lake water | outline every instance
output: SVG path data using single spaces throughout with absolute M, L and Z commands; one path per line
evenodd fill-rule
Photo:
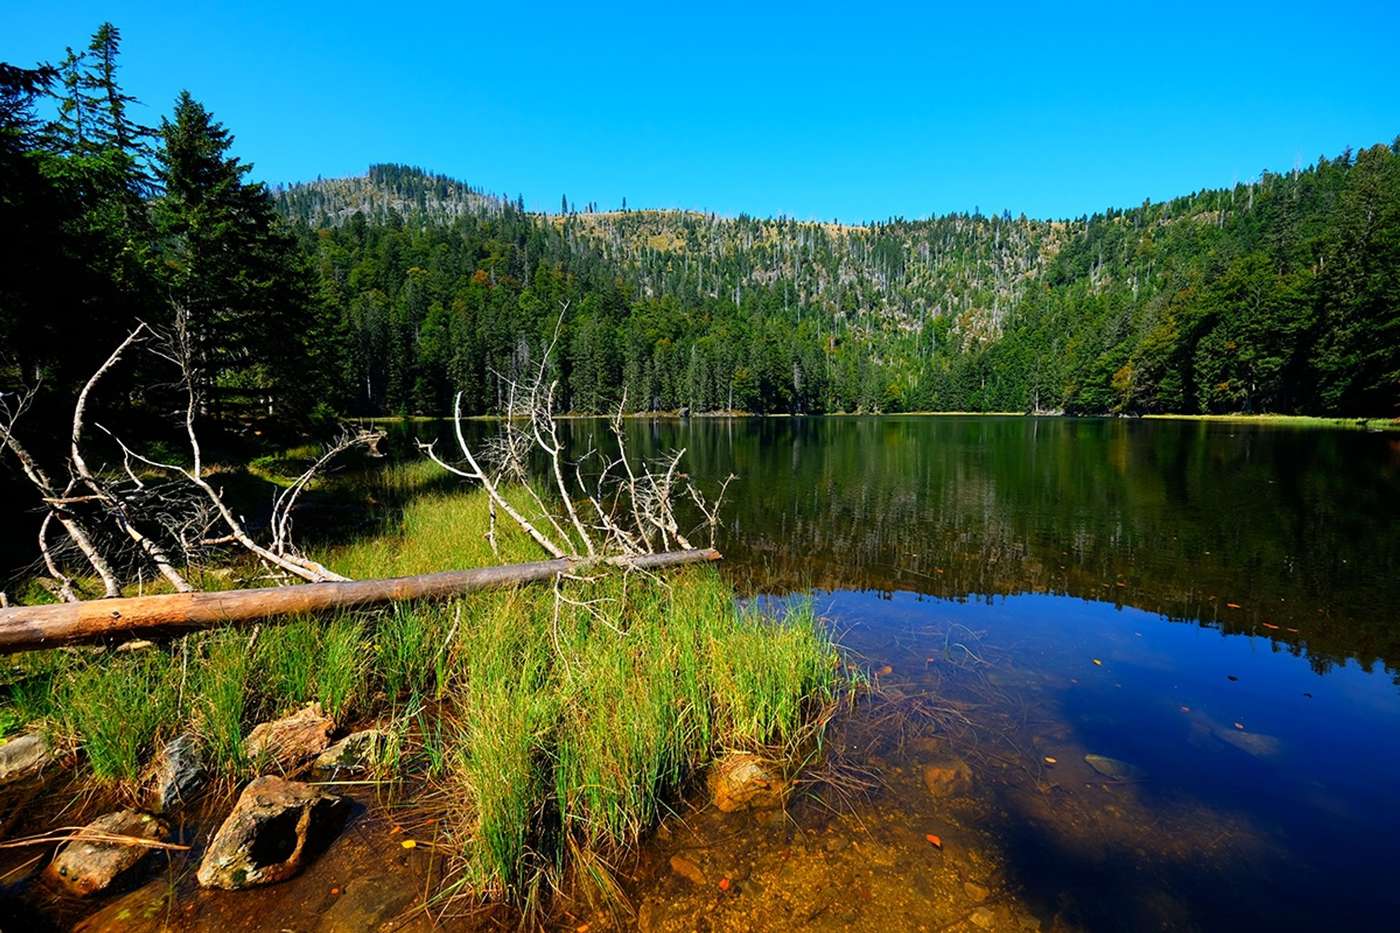
M 1254 424 L 998 417 L 629 420 L 630 448 L 653 455 L 684 447 L 688 471 L 705 488 L 734 473 L 720 539 L 724 570 L 745 598 L 775 605 L 812 598 L 872 689 L 839 710 L 785 812 L 719 814 L 699 795 L 614 868 L 633 911 L 621 915 L 578 901 L 550 922 L 566 930 L 890 929 L 894 930 L 1395 929 L 1400 903 L 1394 872 L 1400 852 L 1400 511 L 1400 435 Z M 176 927 L 214 930 L 438 929 L 425 913 L 405 912 L 439 875 L 421 848 L 405 853 L 368 791 L 362 818 L 297 880 L 248 893 L 183 898 Z M 94 917 L 92 929 L 131 928 L 137 913 L 158 927 L 168 887 L 187 879 L 158 879 Z M 567 421 L 571 450 L 606 444 L 602 421 Z M 398 425 L 392 442 L 413 457 L 412 436 L 450 435 L 440 423 Z M 513 920 L 499 911 L 446 920 L 445 928 L 496 928 Z
M 686 449 L 688 469 L 703 485 L 735 472 L 721 541 L 726 569 L 747 596 L 769 600 L 812 597 L 881 691 L 834 722 L 827 765 L 782 817 L 680 813 L 640 857 L 629 891 L 647 928 L 839 927 L 1049 929 L 1394 928 L 1400 905 L 1394 870 L 1400 851 L 1400 494 L 1400 435 L 1203 422 L 972 417 L 639 420 L 628 427 L 637 450 Z M 672 854 L 696 861 L 712 884 L 698 887 L 667 870 Z M 604 426 L 588 420 L 572 426 L 579 450 Z M 966 769 L 948 788 L 936 779 Z

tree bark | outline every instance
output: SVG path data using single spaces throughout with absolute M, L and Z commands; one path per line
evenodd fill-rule
M 180 593 L 0 609 L 0 654 L 146 635 L 172 634 L 189 630 L 279 618 L 336 609 L 357 608 L 401 600 L 445 598 L 469 592 L 555 579 L 559 575 L 606 563 L 625 569 L 651 570 L 721 559 L 715 549 L 695 549 L 604 559 L 562 559 L 387 579 L 315 583 L 258 589 Z

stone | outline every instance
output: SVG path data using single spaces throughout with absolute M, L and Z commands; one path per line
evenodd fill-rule
M 995 916 L 992 911 L 985 908 L 979 908 L 971 914 L 970 919 L 973 924 L 982 929 L 991 929 L 995 924 Z
M 77 922 L 72 928 L 75 933 L 111 933 L 116 930 L 125 933 L 168 933 L 177 889 L 167 877 L 157 877 L 142 886 L 113 900 L 100 910 Z
M 149 811 L 156 814 L 164 814 L 172 812 L 193 799 L 205 781 L 206 773 L 199 748 L 193 736 L 182 734 L 164 745 L 147 769 L 141 781 L 139 794 L 142 805 Z
M 1212 731 L 1217 739 L 1256 757 L 1268 757 L 1278 754 L 1280 747 L 1280 742 L 1276 737 L 1259 733 L 1246 732 L 1230 729 L 1217 728 Z
M 961 759 L 950 759 L 943 761 L 925 764 L 922 770 L 923 781 L 930 795 L 936 798 L 941 799 L 968 793 L 972 789 L 973 777 L 970 766 Z
M 696 862 L 684 856 L 676 855 L 671 857 L 670 864 L 672 872 L 697 886 L 704 886 L 707 882 L 704 872 Z
M 16 783 L 38 774 L 55 759 L 46 737 L 38 733 L 25 733 L 12 738 L 0 745 L 0 786 Z
M 713 764 L 708 772 L 707 783 L 717 809 L 727 813 L 748 809 L 768 810 L 781 808 L 788 792 L 788 785 L 772 763 L 750 753 L 731 753 Z
M 281 719 L 257 725 L 244 742 L 246 755 L 255 762 L 287 768 L 292 767 L 322 752 L 328 747 L 331 733 L 335 730 L 333 720 L 323 715 L 320 703 L 310 703 L 295 713 Z
M 384 730 L 372 728 L 351 733 L 333 744 L 316 758 L 313 766 L 320 771 L 355 773 L 367 771 L 374 765 L 377 754 L 381 754 L 387 743 L 390 734 Z
M 1086 754 L 1083 759 L 1094 771 L 1106 777 L 1117 780 L 1131 780 L 1141 777 L 1141 770 L 1132 765 L 1117 759 L 1095 754 Z
M 990 890 L 985 886 L 972 881 L 966 881 L 963 886 L 964 890 L 968 897 L 974 901 L 980 902 L 986 900 L 990 894 Z
M 197 878 L 202 887 L 234 890 L 282 881 L 298 873 L 306 860 L 339 832 L 349 811 L 349 801 L 305 784 L 266 774 L 250 782 L 211 842 L 198 868 Z
M 103 891 L 122 873 L 132 868 L 149 854 L 151 848 L 128 842 L 101 841 L 101 835 L 116 835 L 163 841 L 168 837 L 168 829 L 162 821 L 151 815 L 131 810 L 122 810 L 99 817 L 77 832 L 76 838 L 63 845 L 45 872 L 46 877 L 62 886 L 71 894 L 83 897 Z

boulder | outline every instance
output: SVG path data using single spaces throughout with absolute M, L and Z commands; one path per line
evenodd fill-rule
M 253 762 L 285 768 L 293 767 L 325 750 L 329 744 L 330 736 L 334 729 L 334 722 L 323 714 L 319 703 L 310 703 L 293 714 L 278 720 L 257 725 L 245 740 L 244 747 L 247 755 Z
M 923 781 L 931 796 L 941 799 L 968 793 L 972 789 L 973 777 L 970 766 L 961 759 L 956 758 L 925 764 L 922 770 Z
M 101 816 L 78 831 L 75 838 L 62 846 L 46 871 L 46 877 L 60 885 L 73 895 L 88 896 L 104 890 L 122 873 L 133 867 L 148 855 L 151 849 L 138 843 L 126 841 L 103 841 L 104 836 L 124 836 L 163 842 L 168 836 L 168 829 L 162 821 L 151 815 L 131 810 L 123 810 Z
M 390 734 L 384 730 L 372 728 L 351 733 L 333 744 L 316 758 L 313 766 L 320 771 L 355 773 L 367 771 L 374 765 L 377 754 L 381 754 L 389 739 Z
M 264 775 L 250 782 L 211 842 L 198 868 L 197 879 L 203 887 L 233 890 L 277 882 L 296 875 L 306 860 L 339 832 L 350 807 L 348 801 L 305 784 Z
M 0 786 L 16 783 L 38 774 L 45 767 L 54 760 L 54 755 L 46 738 L 38 733 L 25 733 L 12 738 L 0 745 Z
M 708 772 L 707 783 L 715 805 L 723 812 L 733 812 L 750 808 L 762 810 L 781 808 L 786 798 L 789 787 L 774 763 L 749 753 L 731 753 L 713 764 Z
M 171 812 L 192 799 L 204 783 L 206 774 L 199 748 L 192 735 L 182 734 L 164 745 L 147 769 L 141 781 L 139 795 L 142 805 L 152 813 L 163 814 Z

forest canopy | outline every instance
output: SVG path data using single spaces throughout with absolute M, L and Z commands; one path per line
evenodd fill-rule
M 138 321 L 188 320 L 194 333 L 200 388 L 210 418 L 303 421 L 308 415 L 445 414 L 458 391 L 469 414 L 500 411 L 502 386 L 537 363 L 563 306 L 568 306 L 554 364 L 564 410 L 823 412 L 938 410 L 1109 413 L 1271 412 L 1374 416 L 1400 415 L 1400 139 L 1226 188 L 1063 220 L 965 214 L 851 225 L 666 211 L 577 209 L 566 195 L 557 214 L 527 212 L 524 202 L 404 165 L 373 165 L 365 176 L 266 189 L 232 153 L 233 134 L 186 91 L 157 126 L 140 126 L 119 80 L 120 32 L 104 23 L 86 46 L 49 65 L 0 65 L 0 222 L 10 235 L 0 263 L 0 391 L 41 385 L 41 396 L 65 397 Z

